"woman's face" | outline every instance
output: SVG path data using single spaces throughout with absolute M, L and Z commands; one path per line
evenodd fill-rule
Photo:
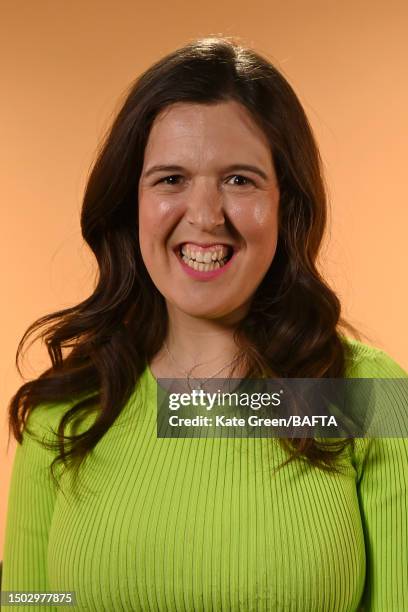
M 262 130 L 258 127 L 245 107 L 234 101 L 213 104 L 177 103 L 167 107 L 155 118 L 146 147 L 138 192 L 140 248 L 145 265 L 154 283 L 166 300 L 168 307 L 178 309 L 191 316 L 233 322 L 240 319 L 247 311 L 252 297 L 272 262 L 277 246 L 279 190 L 269 143 Z

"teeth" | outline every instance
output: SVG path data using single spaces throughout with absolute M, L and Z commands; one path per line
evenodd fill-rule
M 230 252 L 229 248 L 223 245 L 218 245 L 204 249 L 200 249 L 188 244 L 184 244 L 181 248 L 181 253 L 189 259 L 193 259 L 199 263 L 209 264 L 213 261 L 219 261 L 227 258 Z
M 215 255 L 214 259 L 217 259 L 217 255 L 214 253 L 209 252 L 211 251 L 206 251 L 205 253 L 202 251 L 196 251 L 195 256 L 195 260 L 199 262 L 200 263 L 210 263 L 211 259 Z
M 220 261 L 217 261 L 209 263 L 202 263 L 192 260 L 185 256 L 181 257 L 185 263 L 190 267 L 195 270 L 202 271 L 209 271 L 218 269 L 224 266 L 225 264 L 224 260 Z
M 207 248 L 198 248 L 195 246 L 186 243 L 181 246 L 181 258 L 188 266 L 197 271 L 206 272 L 216 270 L 224 266 L 227 262 L 233 248 L 222 245 L 217 245 Z

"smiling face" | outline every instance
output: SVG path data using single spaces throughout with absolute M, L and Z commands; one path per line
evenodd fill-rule
M 213 104 L 177 103 L 167 107 L 155 118 L 146 147 L 138 192 L 140 248 L 145 265 L 154 283 L 166 300 L 169 309 L 176 308 L 191 316 L 230 322 L 240 319 L 248 309 L 252 297 L 272 262 L 277 247 L 279 190 L 269 143 L 263 131 L 258 127 L 245 107 L 234 101 Z

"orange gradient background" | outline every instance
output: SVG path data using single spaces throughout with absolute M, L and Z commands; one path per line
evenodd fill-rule
M 2 335 L 0 392 L 1 400 L 1 466 L 0 559 L 2 555 L 7 496 L 15 443 L 12 438 L 7 450 L 7 403 L 21 382 L 13 363 L 17 344 L 27 326 L 38 316 L 69 306 L 88 296 L 95 277 L 95 265 L 80 237 L 79 218 L 83 188 L 99 142 L 110 123 L 128 85 L 156 59 L 194 38 L 216 34 L 235 37 L 268 57 L 286 76 L 302 101 L 320 146 L 330 198 L 330 227 L 321 260 L 322 270 L 343 301 L 345 317 L 367 336 L 363 340 L 387 351 L 395 360 L 408 370 L 407 326 L 407 243 L 408 213 L 407 196 L 408 86 L 406 78 L 408 59 L 408 4 L 403 1 L 288 1 L 256 0 L 248 4 L 229 0 L 198 3 L 178 0 L 168 3 L 95 0 L 62 2 L 39 0 L 35 2 L 17 0 L 1 4 L 2 122 L 0 181 L 1 199 Z M 48 364 L 44 348 L 32 347 L 23 371 L 27 379 L 37 375 Z

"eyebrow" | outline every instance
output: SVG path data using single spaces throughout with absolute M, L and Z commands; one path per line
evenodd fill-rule
M 253 165 L 247 164 L 233 164 L 223 168 L 223 172 L 244 171 L 249 171 L 254 173 L 258 175 L 265 180 L 269 179 L 268 178 L 267 174 L 262 170 L 258 167 Z M 152 165 L 144 174 L 145 179 L 152 174 L 158 172 L 174 172 L 185 171 L 185 167 L 178 165 Z

